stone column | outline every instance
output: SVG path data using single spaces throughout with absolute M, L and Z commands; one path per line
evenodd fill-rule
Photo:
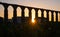
M 32 8 L 28 8 L 29 10 L 29 21 L 28 21 L 30 24 L 32 17 L 31 13 L 32 14 L 31 12 Z
M 56 22 L 58 22 L 58 12 L 56 10 Z
M 31 19 L 32 18 L 31 11 L 33 9 L 29 8 L 28 7 L 29 11 L 29 18 Z
M 55 11 L 56 15 L 56 26 L 60 25 L 58 23 L 58 11 Z
M 53 31 L 54 25 L 54 13 L 53 15 L 54 11 L 51 11 L 51 19 L 52 25 L 51 23 L 52 29 Z
M 35 9 L 35 18 L 38 18 L 38 9 Z
M 35 19 L 38 24 L 38 9 L 35 9 Z
M 49 10 L 46 10 L 47 16 L 47 21 L 49 21 Z
M 16 11 L 17 7 L 17 6 L 14 5 L 13 8 L 14 8 L 13 13 L 13 23 L 16 24 L 17 22 L 17 9 Z
M 24 16 L 24 11 L 25 7 L 21 7 L 22 11 L 22 21 L 21 19 L 22 23 L 26 21 L 24 20 L 25 18 L 24 19 L 25 14 Z
M 6 34 L 5 36 L 9 35 L 8 34 L 8 4 L 4 4 L 3 7 L 4 5 L 4 22 L 3 33 Z
M 42 17 L 41 22 L 45 21 L 43 20 L 44 18 L 44 11 L 45 10 L 41 9 L 41 19 Z
M 52 16 L 51 20 L 53 23 L 54 19 L 54 14 L 53 16 L 54 11 L 51 11 L 51 16 Z
M 45 10 L 41 9 L 41 17 L 44 18 L 44 11 Z
M 8 20 L 8 5 L 4 5 L 4 24 L 7 24 Z

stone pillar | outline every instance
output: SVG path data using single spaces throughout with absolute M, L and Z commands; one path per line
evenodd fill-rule
M 17 6 L 14 5 L 13 8 L 14 8 L 13 13 L 13 23 L 16 24 L 17 22 L 17 9 L 16 11 L 17 7 Z
M 32 17 L 31 12 L 32 8 L 28 8 L 29 10 L 29 21 L 28 21 L 30 24 Z
M 38 18 L 38 9 L 35 9 L 35 18 Z
M 52 25 L 51 23 L 52 29 L 53 31 L 54 25 L 54 13 L 53 15 L 54 11 L 51 11 L 51 19 Z
M 58 22 L 58 12 L 56 10 L 56 22 Z
M 41 17 L 44 18 L 44 11 L 45 10 L 41 9 Z
M 47 16 L 47 21 L 49 21 L 49 10 L 46 10 Z
M 33 9 L 29 8 L 28 7 L 29 11 L 29 18 L 31 19 L 32 18 L 31 11 Z
M 35 19 L 38 24 L 38 9 L 35 9 Z
M 54 11 L 51 11 L 51 16 L 52 16 L 51 20 L 53 23 L 54 19 L 54 14 L 53 16 Z
M 22 7 L 21 6 L 22 12 L 22 16 L 24 19 L 24 9 L 26 8 Z
M 4 22 L 3 33 L 6 34 L 5 36 L 9 35 L 8 34 L 8 4 L 4 4 L 3 7 L 4 5 Z
M 7 24 L 8 20 L 8 5 L 4 5 L 4 24 Z
M 22 23 L 26 21 L 24 20 L 25 18 L 24 19 L 25 14 L 24 16 L 24 11 L 25 7 L 21 7 L 22 13 L 22 21 L 21 19 Z
M 60 25 L 58 23 L 58 11 L 55 11 L 56 15 L 56 26 Z
M 41 22 L 45 21 L 43 20 L 44 18 L 44 11 L 45 10 L 41 9 L 41 19 L 42 17 Z

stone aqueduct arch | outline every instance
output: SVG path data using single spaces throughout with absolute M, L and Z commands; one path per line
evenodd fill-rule
M 31 18 L 31 10 L 34 9 L 35 11 L 35 17 L 38 18 L 38 10 L 41 10 L 41 17 L 44 18 L 44 11 L 46 11 L 48 22 L 49 20 L 49 10 L 51 13 L 52 18 L 51 16 L 52 21 L 51 19 L 52 23 L 54 20 L 54 15 L 53 14 L 55 11 L 56 15 L 56 22 L 58 22 L 58 13 L 60 13 L 60 11 L 51 10 L 47 9 L 37 8 L 25 6 L 13 4 L 4 3 L 0 2 L 1 6 L 2 4 L 4 8 L 4 22 L 7 23 L 8 19 L 8 9 L 6 9 L 10 6 L 12 6 L 14 10 L 13 11 L 13 20 L 14 18 L 13 22 L 16 23 L 17 12 L 16 8 L 17 10 L 17 7 L 20 7 L 22 11 L 22 18 L 24 18 L 24 9 L 27 8 L 28 8 L 29 12 L 29 18 Z

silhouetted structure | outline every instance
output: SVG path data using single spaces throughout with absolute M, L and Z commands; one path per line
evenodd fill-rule
M 52 15 L 51 14 L 52 18 L 51 18 L 54 23 L 54 15 L 53 14 L 55 11 L 56 15 L 56 22 L 58 22 L 58 13 L 60 13 L 60 11 L 56 11 L 47 9 L 38 8 L 31 7 L 18 5 L 14 4 L 2 3 L 1 1 L 0 4 L 2 4 L 4 7 L 4 18 L 6 23 L 8 20 L 8 9 L 6 9 L 10 6 L 12 6 L 14 9 L 13 14 L 14 20 L 14 24 L 16 21 L 17 13 L 17 9 L 16 11 L 17 7 L 21 7 L 22 11 L 22 17 L 24 20 L 24 9 L 27 8 L 29 9 L 29 18 L 31 18 L 31 10 L 34 9 L 35 9 L 36 13 L 36 17 L 38 17 L 38 13 L 37 13 L 39 9 L 40 9 L 42 14 L 41 15 L 43 19 L 44 15 L 44 11 L 46 11 L 48 20 L 49 18 L 49 11 L 51 11 Z
M 58 22 L 58 13 L 60 13 L 60 11 L 50 10 L 49 9 L 35 8 L 34 7 L 22 6 L 22 5 L 17 5 L 17 4 L 8 4 L 8 3 L 2 3 L 1 1 L 0 4 L 3 5 L 4 8 L 4 26 L 5 28 L 2 29 L 4 30 L 3 32 L 4 32 L 4 35 L 6 33 L 7 35 L 11 35 L 11 36 L 18 36 L 18 33 L 20 37 L 25 37 L 26 36 L 26 37 L 37 37 L 37 34 L 38 34 L 38 37 L 43 37 L 46 36 L 47 37 L 52 35 L 50 33 L 54 34 L 55 31 L 57 31 L 58 32 L 57 29 L 54 28 L 58 28 L 57 25 L 60 26 L 60 22 Z M 39 29 L 33 29 L 33 28 L 30 28 L 30 26 L 28 25 L 30 23 L 29 21 L 31 21 L 32 15 L 31 15 L 31 11 L 32 9 L 35 9 L 35 11 L 36 13 L 35 13 L 36 15 L 35 16 L 36 18 L 35 18 L 37 20 L 37 24 L 39 26 L 39 28 L 42 27 L 43 29 L 41 30 L 41 32 L 39 31 Z M 8 22 L 8 9 L 7 9 L 9 6 L 12 6 L 14 10 L 13 10 L 13 18 L 12 19 L 13 20 L 13 23 L 10 23 Z M 17 10 L 16 9 L 17 9 L 17 7 L 20 7 L 22 11 L 22 16 L 21 16 L 21 20 L 20 21 L 21 21 L 21 24 L 17 24 L 18 21 L 17 20 L 20 19 L 20 17 L 19 18 L 17 18 Z M 25 8 L 28 8 L 29 11 L 29 17 L 24 17 L 24 10 Z M 51 11 L 51 13 L 52 15 L 51 15 L 52 16 L 51 19 L 53 20 L 49 21 L 49 11 Z M 38 10 L 41 10 L 41 18 L 38 17 Z M 55 12 L 56 13 L 56 22 L 54 22 L 54 16 L 53 13 Z M 46 11 L 47 14 L 47 18 L 44 18 L 44 11 Z M 12 30 L 9 31 L 10 28 L 13 28 Z M 35 30 L 36 33 L 33 32 Z M 13 31 L 10 33 L 10 31 Z M 40 22 L 39 20 L 41 20 Z M 45 32 L 47 32 L 46 34 Z M 27 23 L 24 22 L 27 22 Z M 14 24 L 12 25 L 12 24 Z M 53 26 L 53 25 L 55 25 Z M 18 27 L 20 27 L 18 28 Z M 53 28 L 51 29 L 51 28 Z M 49 30 L 51 30 L 49 31 Z M 40 34 L 42 34 L 40 35 Z M 1 21 L 2 21 L 2 20 Z M 28 23 L 28 24 L 27 23 Z M 3 26 L 2 26 L 3 27 Z M 29 30 L 30 29 L 30 30 Z M 51 32 L 50 32 L 51 31 Z M 8 33 L 9 32 L 9 33 Z M 31 33 L 30 33 L 31 32 Z M 49 33 L 49 34 L 48 34 Z M 60 34 L 59 35 L 60 35 Z M 20 36 L 21 35 L 21 36 Z M 52 37 L 53 37 L 53 36 Z

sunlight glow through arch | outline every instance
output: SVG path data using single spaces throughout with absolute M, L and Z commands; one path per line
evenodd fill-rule
M 4 19 L 4 6 L 0 4 L 0 17 L 3 17 Z
M 17 16 L 21 17 L 21 11 L 22 11 L 20 7 L 18 7 L 17 10 Z
M 41 10 L 38 10 L 38 17 L 41 17 Z
M 34 21 L 35 17 L 35 10 L 33 8 L 31 14 L 32 12 L 32 23 L 35 23 L 35 19 Z
M 35 23 L 35 21 L 33 17 L 32 19 L 32 23 Z
M 25 17 L 29 17 L 29 12 L 28 8 L 25 8 L 24 13 Z
M 14 10 L 12 6 L 9 6 L 8 9 L 8 19 L 12 19 L 13 15 L 13 10 Z
M 49 10 L 49 21 L 51 21 L 51 12 Z

